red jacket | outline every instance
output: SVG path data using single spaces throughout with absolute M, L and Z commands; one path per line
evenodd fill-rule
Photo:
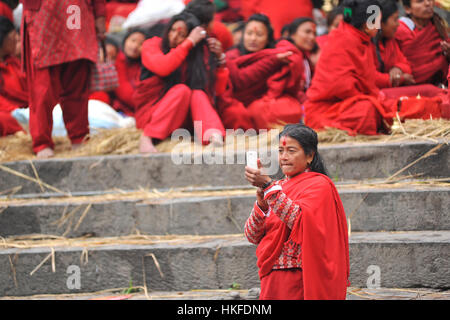
M 82 59 L 87 59 L 93 62 L 97 62 L 98 48 L 95 27 L 95 17 L 105 16 L 105 0 L 22 0 L 24 7 L 22 29 L 22 52 L 23 62 L 27 59 L 32 59 L 35 67 L 42 68 Z M 29 41 L 29 49 L 27 45 L 27 38 Z
M 140 61 L 132 62 L 128 60 L 123 52 L 120 52 L 117 57 L 115 63 L 116 69 L 118 73 L 119 79 L 119 87 L 115 89 L 114 93 L 116 97 L 113 104 L 114 109 L 121 111 L 128 115 L 133 115 L 136 108 L 135 103 L 133 99 L 133 95 L 136 89 L 139 81 L 141 66 Z

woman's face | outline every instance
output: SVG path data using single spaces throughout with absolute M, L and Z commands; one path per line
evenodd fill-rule
M 299 49 L 307 51 L 310 51 L 314 48 L 316 35 L 316 27 L 315 23 L 311 22 L 308 21 L 301 24 L 297 29 L 295 33 L 291 35 L 291 37 L 294 42 Z
M 383 35 L 383 37 L 390 39 L 394 38 L 397 29 L 399 25 L 398 19 L 399 17 L 399 12 L 397 11 L 389 17 L 386 21 L 387 22 L 381 22 L 381 27 Z
M 184 41 L 188 36 L 188 29 L 186 23 L 183 21 L 179 20 L 174 23 L 169 31 L 168 36 L 169 44 L 170 48 L 174 48 L 176 47 Z
M 410 8 L 405 6 L 405 12 L 408 14 L 412 15 L 412 17 L 420 19 L 430 19 L 432 18 L 434 13 L 433 9 L 434 5 L 434 0 L 411 0 L 410 4 L 411 4 Z
M 140 58 L 142 45 L 145 40 L 145 35 L 139 32 L 135 32 L 130 35 L 127 39 L 124 44 L 124 52 L 127 57 L 132 59 L 136 59 Z
M 250 21 L 246 26 L 244 32 L 243 39 L 243 43 L 246 50 L 250 52 L 255 52 L 259 51 L 263 49 L 267 46 L 269 40 L 268 35 L 268 31 L 264 23 L 257 21 Z
M 303 148 L 301 146 L 296 139 L 294 139 L 288 136 L 284 136 L 280 138 L 279 149 L 279 163 L 282 171 L 287 177 L 294 176 L 305 171 L 308 167 L 308 163 L 312 162 L 314 154 L 309 155 L 305 155 Z
M 2 46 L 2 50 L 5 56 L 11 55 L 15 55 L 16 54 L 17 44 L 19 40 L 19 36 L 16 30 L 11 30 L 4 39 Z
M 338 14 L 334 19 L 331 25 L 329 26 L 328 31 L 330 32 L 335 29 L 338 28 L 339 24 L 343 19 L 343 14 Z

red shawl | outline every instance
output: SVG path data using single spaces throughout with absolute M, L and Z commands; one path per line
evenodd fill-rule
M 301 208 L 301 214 L 294 224 L 292 231 L 275 214 L 271 214 L 265 221 L 266 234 L 258 245 L 256 253 L 258 260 L 259 274 L 261 278 L 270 273 L 275 262 L 279 256 L 286 241 L 291 240 L 300 245 L 302 251 L 301 255 L 302 263 L 304 296 L 305 300 L 316 299 L 322 300 L 327 299 L 338 300 L 346 298 L 346 291 L 350 271 L 349 256 L 348 232 L 345 212 L 339 195 L 332 181 L 327 177 L 321 174 L 313 172 L 304 172 L 284 183 L 282 189 L 286 196 Z
M 19 58 L 10 56 L 5 58 L 5 62 L 0 62 L 0 111 L 10 112 L 18 108 L 28 106 L 28 97 L 27 84 L 25 74 L 21 71 Z
M 119 52 L 117 57 L 115 63 L 119 78 L 119 87 L 114 90 L 116 97 L 113 103 L 113 108 L 116 110 L 121 111 L 130 116 L 134 116 L 135 106 L 135 102 L 133 99 L 133 95 L 137 87 L 139 80 L 140 75 L 141 65 L 139 61 L 133 62 L 129 61 L 123 52 Z
M 333 30 L 328 37 L 328 43 L 322 53 L 314 74 L 311 85 L 307 92 L 308 99 L 305 103 L 305 121 L 307 125 L 315 129 L 321 129 L 325 127 L 333 127 L 346 130 L 351 134 L 356 134 L 353 130 L 363 116 L 364 112 L 354 114 L 355 124 L 345 127 L 339 126 L 339 118 L 341 111 L 359 101 L 366 101 L 374 107 L 383 118 L 390 119 L 390 107 L 382 104 L 377 100 L 379 91 L 375 84 L 375 65 L 370 37 L 347 23 L 341 22 L 338 28 Z
M 379 51 L 381 59 L 384 64 L 384 70 L 381 70 L 381 64 L 377 56 L 376 50 L 376 46 L 373 45 L 374 60 L 376 64 L 377 70 L 376 84 L 378 88 L 386 88 L 391 87 L 389 72 L 394 66 L 402 70 L 403 73 L 412 74 L 411 66 L 401 51 L 396 40 L 397 39 L 387 39 L 384 44 L 380 39 L 379 44 Z
M 396 33 L 396 38 L 403 53 L 410 63 L 413 73 L 414 78 L 417 84 L 427 83 L 432 80 L 433 76 L 440 71 L 444 72 L 442 82 L 446 77 L 446 73 L 448 69 L 448 63 L 442 52 L 439 42 L 443 41 L 433 23 L 429 22 L 427 26 L 420 30 L 416 28 L 412 30 L 402 21 L 401 21 Z

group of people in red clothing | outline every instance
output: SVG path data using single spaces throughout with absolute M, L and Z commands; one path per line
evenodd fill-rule
M 82 143 L 89 131 L 86 102 L 90 99 L 103 100 L 116 110 L 136 119 L 136 126 L 143 131 L 139 147 L 142 153 L 158 152 L 154 144 L 169 137 L 174 130 L 181 127 L 193 130 L 195 121 L 202 121 L 201 132 L 194 132 L 202 143 L 222 145 L 226 129 L 267 129 L 288 123 L 302 122 L 317 130 L 329 127 L 345 130 L 350 134 L 374 135 L 389 130 L 389 125 L 396 113 L 408 117 L 407 109 L 415 108 L 414 99 L 418 95 L 440 106 L 430 111 L 421 103 L 415 113 L 441 117 L 450 106 L 446 89 L 450 55 L 450 44 L 445 21 L 434 12 L 434 0 L 402 0 L 406 16 L 399 18 L 399 4 L 394 0 L 345 0 L 328 15 L 328 34 L 316 37 L 317 23 L 312 14 L 312 1 L 304 0 L 300 6 L 293 3 L 289 14 L 279 9 L 270 11 L 274 1 L 242 2 L 241 14 L 245 19 L 241 37 L 234 44 L 232 34 L 216 16 L 216 6 L 209 0 L 187 0 L 185 9 L 164 23 L 164 32 L 149 32 L 143 29 L 131 29 L 123 38 L 121 45 L 116 44 L 105 35 L 107 10 L 105 0 L 55 1 L 23 0 L 21 38 L 8 17 L 0 17 L 0 135 L 7 135 L 23 129 L 10 114 L 16 108 L 30 107 L 29 131 L 33 139 L 33 151 L 42 158 L 53 156 L 51 110 L 60 102 L 68 135 L 74 147 Z M 114 63 L 119 76 L 119 87 L 112 92 L 89 92 L 89 79 L 92 66 L 98 55 L 98 40 L 106 41 L 106 56 Z M 80 27 L 74 31 L 66 28 L 67 12 L 60 8 L 76 4 L 80 9 Z M 376 18 L 378 28 L 367 24 L 375 16 L 366 9 L 374 5 L 381 9 Z M 409 104 L 399 102 L 404 96 L 411 98 Z

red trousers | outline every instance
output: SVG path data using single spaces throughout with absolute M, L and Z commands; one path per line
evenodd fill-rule
M 6 112 L 0 111 L 0 136 L 4 136 L 8 135 L 13 134 L 19 131 L 23 131 L 23 129 L 20 125 L 12 116 L 10 112 Z
M 63 119 L 70 139 L 73 144 L 81 143 L 85 137 L 89 133 L 88 112 L 88 105 L 91 61 L 83 59 L 65 63 L 41 69 L 33 68 L 31 63 L 27 63 L 27 73 L 28 77 L 29 97 L 30 118 L 29 127 L 33 142 L 33 151 L 36 153 L 47 147 L 53 148 L 54 144 L 51 137 L 53 122 L 52 112 L 55 105 L 60 103 L 63 114 Z
M 145 136 L 162 140 L 166 139 L 175 130 L 182 127 L 191 126 L 187 121 L 190 112 L 192 122 L 201 121 L 201 131 L 194 133 L 201 138 L 203 142 L 207 142 L 214 131 L 220 133 L 223 137 L 226 133 L 221 120 L 213 107 L 206 93 L 201 90 L 192 90 L 184 84 L 178 84 L 173 87 L 154 105 L 149 107 L 148 112 L 145 112 L 139 122 L 146 123 L 143 129 Z
M 302 270 L 298 269 L 282 269 L 280 270 L 273 270 L 261 279 L 261 285 L 260 300 L 304 300 L 303 279 Z

